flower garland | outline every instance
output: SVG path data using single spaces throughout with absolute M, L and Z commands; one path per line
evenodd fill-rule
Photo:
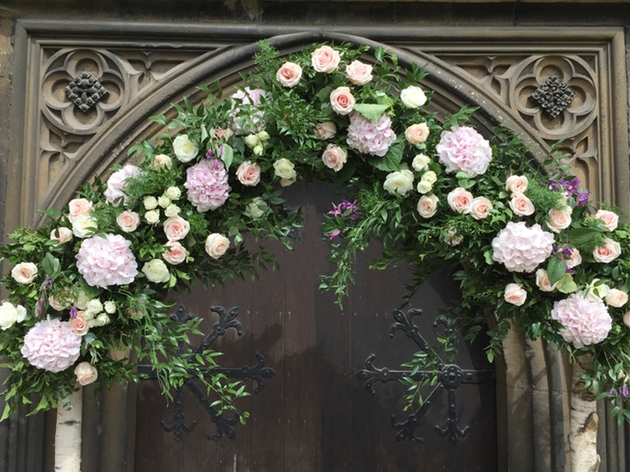
M 412 291 L 435 271 L 451 267 L 462 288 L 462 300 L 453 310 L 468 322 L 473 335 L 493 312 L 498 324 L 490 333 L 489 358 L 495 357 L 512 319 L 532 338 L 541 337 L 566 349 L 572 357 L 588 353 L 593 361 L 584 386 L 627 395 L 630 370 L 627 300 L 630 287 L 630 231 L 618 223 L 618 213 L 609 209 L 593 209 L 567 168 L 553 158 L 533 166 L 522 142 L 501 128 L 489 142 L 466 123 L 474 110 L 464 109 L 440 122 L 425 108 L 433 94 L 419 86 L 426 73 L 415 66 L 403 72 L 396 58 L 378 47 L 373 65 L 360 59 L 369 48 L 346 45 L 314 45 L 284 60 L 264 41 L 255 59 L 259 67 L 234 94 L 224 100 L 216 83 L 207 88 L 210 98 L 195 108 L 186 98 L 169 124 L 163 115 L 151 118 L 166 127 L 155 143 L 141 142 L 132 148 L 134 164 L 117 169 L 106 181 L 85 185 L 63 211 L 47 210 L 48 225 L 34 230 L 19 227 L 0 251 L 12 269 L 1 281 L 10 294 L 0 307 L 0 348 L 12 370 L 3 393 L 7 403 L 3 418 L 34 396 L 42 396 L 34 411 L 55 407 L 59 393 L 99 380 L 106 384 L 138 378 L 131 363 L 109 352 L 130 349 L 154 367 L 165 391 L 215 365 L 213 353 L 175 363 L 171 357 L 192 330 L 196 334 L 198 322 L 174 323 L 165 312 L 173 305 L 162 300 L 167 290 L 181 291 L 197 279 L 213 285 L 275 265 L 275 259 L 261 247 L 252 250 L 243 244 L 244 235 L 282 240 L 300 223 L 300 215 L 283 207 L 282 189 L 301 181 L 317 180 L 345 185 L 352 193 L 324 217 L 323 233 L 331 242 L 332 274 L 322 276 L 322 288 L 336 291 L 340 304 L 353 278 L 352 263 L 373 237 L 383 238 L 385 249 L 373 268 L 406 263 L 416 278 Z M 235 409 L 234 400 L 247 393 L 219 376 L 207 381 L 226 407 Z

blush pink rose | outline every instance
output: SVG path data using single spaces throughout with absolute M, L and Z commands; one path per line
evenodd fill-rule
M 343 167 L 347 160 L 347 152 L 343 149 L 333 144 L 329 144 L 322 154 L 322 160 L 326 167 L 332 169 L 336 172 L 340 171 Z
M 322 46 L 314 51 L 312 54 L 312 65 L 315 71 L 323 73 L 333 73 L 337 68 L 340 61 L 340 53 L 329 46 Z
M 32 283 L 36 276 L 37 276 L 38 270 L 37 266 L 33 263 L 29 262 L 22 262 L 13 267 L 11 274 L 13 278 L 17 283 L 23 284 L 27 284 Z
M 89 200 L 82 198 L 74 199 L 69 202 L 69 207 L 68 220 L 72 223 L 78 218 L 85 215 L 86 216 L 92 212 L 93 206 L 92 202 L 88 201 Z
M 528 186 L 528 178 L 525 176 L 518 176 L 514 175 L 509 177 L 506 181 L 506 187 L 505 185 L 506 190 L 512 193 L 523 193 L 527 190 Z
M 315 136 L 321 140 L 325 140 L 333 138 L 337 134 L 337 129 L 335 123 L 331 121 L 327 121 L 318 124 L 315 129 Z
M 461 187 L 458 187 L 449 193 L 447 197 L 447 201 L 452 210 L 458 213 L 463 214 L 467 214 L 471 212 L 472 203 L 473 199 L 473 195 L 468 191 Z
M 349 87 L 342 86 L 335 89 L 330 95 L 330 102 L 333 110 L 337 113 L 341 115 L 346 115 L 350 113 L 353 109 L 356 102 L 355 98 L 350 91 Z
M 276 78 L 283 86 L 288 87 L 293 87 L 298 84 L 301 78 L 302 72 L 302 68 L 297 64 L 290 62 L 285 62 L 278 70 L 276 74 Z
M 546 292 L 552 292 L 556 287 L 557 283 L 552 285 L 551 285 L 549 280 L 547 271 L 541 268 L 537 270 L 535 274 L 536 276 L 536 284 L 541 291 Z
M 349 64 L 346 68 L 346 75 L 348 79 L 352 84 L 357 85 L 364 85 L 369 82 L 373 79 L 372 73 L 373 67 L 360 61 L 356 60 Z
M 129 233 L 135 231 L 138 227 L 140 223 L 140 215 L 137 213 L 132 211 L 126 210 L 120 214 L 117 218 L 117 223 L 121 229 L 125 232 Z
M 472 200 L 471 205 L 470 213 L 473 218 L 477 220 L 484 219 L 489 215 L 489 213 L 493 208 L 491 201 L 485 197 L 477 197 Z
M 246 186 L 256 186 L 260 181 L 261 172 L 261 168 L 256 164 L 251 163 L 251 161 L 243 161 L 239 166 L 236 171 L 236 175 L 240 183 Z
M 60 245 L 71 240 L 73 236 L 73 233 L 71 229 L 66 227 L 59 227 L 59 228 L 52 230 L 50 236 L 50 240 L 56 240 Z
M 168 241 L 164 246 L 166 250 L 163 254 L 163 257 L 165 261 L 172 265 L 177 265 L 182 263 L 186 260 L 187 252 L 185 248 L 177 241 Z
M 552 209 L 549 211 L 547 224 L 550 230 L 558 234 L 560 231 L 569 227 L 572 221 L 571 216 L 572 211 L 570 207 L 568 207 L 562 210 Z
M 207 238 L 205 244 L 205 249 L 208 255 L 214 259 L 218 259 L 225 254 L 229 247 L 230 243 L 228 238 L 220 234 L 216 233 L 211 233 Z
M 599 209 L 595 214 L 595 218 L 599 219 L 604 222 L 605 225 L 608 230 L 613 231 L 618 228 L 618 224 L 619 216 L 615 213 L 611 211 Z
M 505 301 L 516 306 L 520 306 L 524 304 L 526 300 L 527 296 L 527 292 L 521 287 L 515 283 L 511 283 L 506 286 L 504 293 L 504 297 Z
M 88 362 L 81 362 L 75 367 L 74 372 L 78 383 L 82 386 L 86 386 L 91 384 L 95 382 L 98 378 L 98 372 L 96 368 Z
M 163 223 L 164 232 L 166 236 L 169 241 L 178 241 L 185 238 L 190 230 L 190 224 L 186 220 L 178 216 L 167 218 L 167 220 Z
M 628 294 L 621 290 L 612 288 L 609 292 L 607 296 L 606 294 L 605 300 L 608 305 L 619 308 L 625 305 L 628 301 Z
M 80 336 L 84 336 L 89 331 L 88 320 L 87 321 L 83 313 L 84 312 L 78 312 L 75 317 L 70 319 L 69 322 L 70 327 L 73 329 L 74 333 Z
M 509 205 L 512 210 L 516 215 L 521 216 L 528 216 L 534 213 L 535 209 L 534 205 L 528 197 L 521 193 L 513 193 Z
M 578 249 L 574 248 L 571 248 L 571 255 L 569 259 L 565 260 L 567 267 L 572 268 L 577 266 L 582 263 L 582 258 L 580 253 Z
M 421 197 L 419 201 L 417 206 L 417 210 L 421 217 L 426 218 L 430 218 L 436 214 L 439 201 L 438 197 L 435 195 L 428 196 L 424 195 L 426 196 Z
M 159 154 L 154 157 L 153 166 L 155 168 L 163 168 L 170 169 L 172 166 L 172 159 L 168 156 L 164 154 Z
M 415 145 L 416 144 L 424 143 L 427 139 L 429 135 L 430 131 L 428 125 L 425 123 L 418 124 L 414 124 L 408 127 L 405 132 L 405 137 L 408 142 Z
M 609 263 L 616 259 L 621 253 L 621 249 L 620 244 L 616 241 L 610 239 L 605 237 L 604 245 L 596 248 L 593 252 L 593 256 L 596 261 L 602 263 Z

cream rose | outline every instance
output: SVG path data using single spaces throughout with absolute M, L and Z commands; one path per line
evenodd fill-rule
M 164 245 L 165 251 L 162 255 L 165 261 L 172 265 L 177 265 L 182 263 L 186 260 L 187 254 L 186 250 L 179 241 L 169 241 Z
M 279 184 L 280 182 L 281 187 L 288 187 L 295 183 L 295 180 L 291 179 L 280 179 Z
M 425 123 L 418 124 L 414 124 L 408 127 L 405 131 L 405 137 L 408 142 L 415 145 L 416 144 L 424 143 L 427 139 L 429 135 L 430 131 L 429 126 Z
M 160 214 L 159 210 L 150 210 L 145 213 L 145 218 L 147 222 L 148 223 L 152 225 L 159 223 L 160 219 Z
M 422 218 L 430 218 L 436 214 L 439 201 L 438 197 L 435 194 L 430 196 L 425 196 L 421 197 L 418 203 L 417 208 L 418 212 Z
M 236 171 L 236 175 L 240 183 L 245 186 L 256 186 L 260 182 L 261 172 L 261 168 L 256 164 L 254 164 L 250 161 L 243 161 L 239 166 Z
M 534 213 L 535 209 L 534 205 L 528 197 L 521 193 L 513 193 L 509 205 L 510 207 L 515 214 L 519 216 L 528 216 Z
M 109 314 L 112 314 L 116 312 L 116 305 L 114 301 L 108 300 L 110 301 L 106 301 L 104 304 L 103 303 L 105 312 Z
M 526 300 L 527 296 L 527 292 L 521 287 L 515 283 L 511 283 L 506 286 L 504 293 L 504 297 L 505 301 L 516 306 L 520 306 L 524 304 Z
M 24 284 L 30 284 L 34 280 L 38 273 L 38 269 L 35 263 L 29 262 L 22 262 L 13 267 L 11 274 L 13 278 L 17 283 Z
M 315 129 L 315 135 L 318 139 L 323 140 L 327 140 L 335 137 L 337 132 L 337 128 L 334 122 L 330 121 L 326 121 L 318 124 Z
M 472 193 L 461 187 L 458 187 L 449 193 L 447 197 L 447 201 L 451 209 L 456 212 L 462 214 L 466 214 L 470 213 L 472 205 L 473 197 Z
M 628 301 L 628 294 L 622 290 L 616 289 L 610 289 L 609 293 L 605 298 L 606 303 L 611 306 L 616 307 L 621 307 L 625 305 Z
M 159 154 L 154 157 L 153 166 L 153 167 L 158 168 L 163 168 L 170 169 L 172 166 L 172 161 L 170 157 L 164 154 Z
M 88 362 L 81 362 L 75 367 L 74 372 L 78 383 L 82 386 L 86 386 L 91 384 L 95 382 L 98 378 L 98 372 L 96 368 Z
M 477 197 L 472 200 L 471 204 L 470 213 L 473 218 L 477 220 L 486 219 L 493 207 L 492 202 L 485 197 Z
M 602 263 L 609 263 L 616 259 L 621 253 L 621 249 L 620 244 L 616 241 L 612 240 L 608 238 L 605 238 L 604 245 L 596 248 L 593 252 L 593 256 L 596 261 Z
M 104 326 L 110 323 L 110 317 L 105 313 L 101 313 L 96 317 L 95 321 L 97 326 Z
M 340 53 L 329 46 L 322 46 L 314 51 L 312 54 L 312 65 L 315 71 L 322 73 L 333 73 L 337 68 L 340 61 Z
M 345 150 L 333 144 L 329 144 L 322 154 L 322 160 L 325 166 L 337 172 L 341 170 L 346 162 L 348 154 Z
M 211 233 L 207 238 L 205 244 L 205 249 L 209 256 L 214 259 L 218 259 L 225 254 L 231 244 L 228 238 L 220 234 L 216 233 Z
M 525 176 L 518 176 L 514 175 L 509 177 L 506 181 L 506 187 L 505 185 L 506 190 L 512 193 L 523 193 L 527 190 L 528 186 L 528 178 Z
M 51 231 L 50 235 L 50 239 L 57 241 L 60 245 L 65 243 L 71 241 L 73 237 L 73 233 L 71 229 L 66 227 L 60 227 Z
M 302 68 L 297 64 L 290 62 L 285 62 L 278 70 L 276 74 L 276 78 L 283 86 L 288 87 L 293 87 L 298 84 L 301 78 L 302 72 Z
M 249 148 L 253 148 L 261 144 L 261 140 L 260 139 L 256 134 L 248 134 L 244 139 L 245 143 Z
M 93 207 L 93 203 L 83 198 L 74 199 L 69 202 L 69 212 L 67 216 L 68 220 L 72 223 L 78 218 L 82 216 L 91 214 Z
M 627 312 L 623 317 L 623 322 L 626 327 L 630 328 L 630 312 Z
M 404 105 L 408 108 L 416 108 L 420 107 L 426 103 L 427 98 L 424 92 L 420 87 L 416 86 L 410 86 L 400 91 L 400 97 Z
M 85 311 L 88 316 L 97 314 L 103 311 L 103 306 L 99 299 L 92 299 L 87 302 L 85 309 Z
M 413 181 L 414 177 L 412 172 L 407 169 L 405 169 L 388 174 L 382 187 L 391 194 L 395 194 L 404 195 L 408 192 L 413 189 Z
M 433 188 L 433 184 L 427 181 L 421 180 L 417 185 L 416 189 L 419 193 L 424 194 L 431 192 Z
M 192 161 L 197 155 L 199 150 L 196 144 L 189 140 L 187 134 L 177 136 L 173 142 L 173 149 L 176 156 L 179 161 L 185 163 Z
M 190 225 L 188 221 L 178 216 L 167 218 L 163 224 L 164 232 L 166 236 L 168 241 L 178 241 L 184 239 L 188 234 L 190 229 Z
M 352 84 L 357 85 L 364 85 L 369 82 L 373 79 L 372 72 L 373 68 L 371 65 L 363 63 L 360 60 L 356 60 L 346 66 L 346 75 L 348 79 Z
M 562 230 L 568 228 L 572 222 L 571 217 L 572 210 L 570 207 L 566 207 L 566 208 L 562 210 L 552 209 L 549 211 L 547 225 L 552 232 L 558 233 Z
M 281 158 L 274 162 L 273 166 L 275 171 L 275 175 L 282 179 L 294 181 L 297 175 L 294 168 L 294 164 L 289 160 L 285 158 Z
M 177 200 L 181 197 L 181 193 L 182 193 L 180 188 L 175 186 L 170 186 L 172 187 L 169 187 L 165 190 L 164 195 L 171 200 Z
M 16 323 L 21 323 L 26 317 L 27 311 L 23 306 L 19 305 L 14 305 L 9 302 L 4 302 L 0 307 L 0 328 L 3 330 L 7 330 Z
M 167 218 L 174 217 L 178 215 L 180 211 L 180 209 L 177 205 L 173 204 L 170 204 L 165 208 L 164 213 Z
M 97 224 L 96 219 L 91 216 L 86 214 L 78 217 L 72 222 L 72 231 L 74 235 L 79 238 L 84 238 L 90 236 L 94 233 L 97 228 Z
M 165 208 L 169 205 L 171 204 L 171 200 L 165 195 L 163 195 L 157 198 L 158 206 Z
M 430 158 L 424 154 L 419 154 L 414 157 L 414 158 L 412 162 L 412 166 L 416 171 L 420 172 L 427 168 L 429 163 L 430 163 Z
M 132 211 L 126 210 L 119 215 L 116 220 L 119 227 L 125 232 L 130 233 L 136 230 L 140 223 L 140 215 L 137 213 Z
M 268 208 L 267 203 L 260 197 L 254 197 L 247 207 L 247 214 L 254 218 L 258 218 L 262 217 Z
M 159 283 L 167 283 L 170 279 L 170 274 L 168 269 L 165 263 L 161 260 L 157 259 L 152 260 L 147 262 L 142 266 L 142 271 L 150 282 Z
M 436 182 L 437 180 L 437 174 L 433 171 L 427 171 L 422 175 L 421 180 L 424 181 L 428 182 L 432 184 Z
M 158 205 L 158 199 L 153 196 L 148 196 L 143 199 L 143 204 L 145 209 L 149 211 L 152 210 L 156 209 Z
M 556 289 L 557 283 L 551 285 L 549 280 L 547 271 L 541 268 L 537 270 L 535 274 L 536 276 L 536 284 L 541 291 L 546 292 L 551 292 Z
M 89 329 L 88 322 L 83 313 L 78 312 L 75 317 L 70 319 L 69 322 L 70 327 L 73 329 L 74 333 L 79 336 L 83 336 L 88 333 Z
M 80 310 L 85 310 L 90 299 L 85 293 L 83 290 L 80 290 L 74 303 L 75 306 Z
M 608 230 L 613 231 L 618 227 L 619 216 L 615 213 L 611 211 L 599 209 L 595 214 L 595 218 L 599 219 L 604 222 L 605 226 Z
M 341 115 L 348 115 L 352 111 L 354 106 L 356 102 L 354 97 L 350 91 L 349 87 L 342 86 L 335 89 L 330 95 L 330 102 L 333 110 L 337 113 Z

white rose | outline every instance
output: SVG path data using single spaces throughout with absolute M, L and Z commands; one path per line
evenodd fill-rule
M 433 171 L 427 171 L 422 175 L 421 180 L 428 182 L 432 184 L 436 182 L 437 180 L 437 174 Z
M 420 87 L 414 86 L 410 86 L 400 92 L 400 97 L 404 105 L 408 108 L 416 108 L 420 107 L 426 103 L 427 98 L 424 92 Z
M 516 176 L 514 175 L 509 177 L 506 181 L 506 190 L 512 193 L 523 193 L 527 190 L 528 186 L 528 180 L 526 176 Z
M 285 158 L 281 158 L 274 162 L 273 166 L 275 171 L 275 175 L 282 179 L 291 180 L 296 180 L 296 173 L 294 168 L 294 164 L 289 160 Z
M 263 142 L 265 142 L 269 140 L 271 136 L 270 135 L 269 133 L 263 130 L 257 133 L 257 137 Z
M 177 205 L 173 204 L 171 204 L 166 207 L 165 212 L 165 216 L 169 218 L 174 217 L 178 215 L 180 211 L 180 209 Z
M 110 320 L 109 316 L 105 313 L 100 313 L 96 318 L 96 322 L 97 326 L 104 326 L 110 323 L 111 320 Z
M 393 195 L 397 193 L 401 195 L 405 195 L 408 192 L 413 189 L 413 181 L 414 177 L 412 172 L 408 169 L 404 169 L 399 171 L 393 172 L 387 175 L 386 179 L 383 185 L 384 189 Z
M 170 274 L 168 269 L 165 263 L 161 260 L 157 259 L 153 259 L 143 265 L 142 271 L 150 282 L 159 283 L 167 283 L 170 279 Z
M 165 195 L 161 195 L 157 200 L 158 205 L 163 208 L 165 208 L 169 205 L 171 204 L 171 200 Z
M 154 225 L 160 222 L 160 214 L 158 210 L 150 210 L 152 211 L 147 211 L 145 214 L 145 218 L 147 222 L 148 223 Z
M 83 290 L 80 290 L 74 303 L 74 305 L 80 310 L 84 310 L 87 308 L 87 304 L 90 300 Z
M 159 168 L 163 167 L 169 169 L 170 169 L 172 165 L 172 161 L 170 157 L 164 154 L 159 154 L 154 157 L 153 167 L 155 168 Z
M 171 200 L 178 200 L 181 196 L 181 189 L 175 186 L 171 186 L 170 188 L 169 186 L 163 194 Z
M 547 292 L 551 292 L 556 289 L 557 283 L 551 285 L 549 280 L 547 271 L 541 268 L 537 270 L 535 274 L 536 276 L 536 284 L 541 291 Z
M 417 208 L 419 214 L 424 218 L 430 218 L 435 215 L 439 201 L 438 197 L 435 194 L 430 196 L 425 196 L 421 197 L 418 203 Z
M 424 194 L 428 193 L 432 190 L 433 186 L 431 183 L 423 180 L 421 180 L 417 185 L 417 191 L 422 194 Z
M 115 302 L 110 300 L 111 301 L 106 301 L 104 304 L 104 309 L 106 313 L 111 314 L 115 313 L 116 311 L 116 306 Z
M 264 152 L 264 148 L 262 145 L 258 145 L 254 147 L 252 151 L 254 155 L 258 156 L 262 156 Z
M 414 158 L 412 162 L 412 166 L 415 170 L 419 172 L 423 171 L 427 167 L 430 162 L 430 158 L 424 154 L 419 154 L 414 157 Z
M 181 135 L 177 136 L 173 142 L 173 149 L 179 161 L 186 163 L 191 161 L 197 156 L 198 152 L 198 148 L 193 142 L 189 140 L 187 135 Z
M 91 300 L 87 302 L 86 309 L 85 308 L 86 313 L 93 314 L 97 314 L 103 311 L 103 306 L 99 299 L 91 299 Z
M 521 287 L 515 283 L 511 283 L 506 286 L 504 293 L 504 297 L 505 301 L 514 305 L 519 306 L 523 305 L 525 303 L 527 296 L 527 292 Z
M 97 380 L 98 376 L 98 372 L 96 368 L 88 362 L 81 362 L 75 367 L 74 372 L 78 382 L 81 386 L 85 386 L 91 384 Z
M 255 197 L 248 205 L 247 209 L 247 213 L 254 218 L 259 218 L 263 216 L 268 207 L 267 203 L 260 197 Z
M 626 327 L 630 328 L 630 312 L 627 312 L 623 317 L 623 322 Z
M 217 233 L 211 233 L 207 238 L 205 244 L 205 249 L 209 256 L 215 259 L 219 259 L 228 250 L 230 243 L 229 239 L 222 235 Z
M 97 228 L 97 224 L 96 219 L 89 215 L 83 215 L 76 218 L 72 223 L 72 230 L 74 235 L 79 238 L 84 238 L 93 235 Z
M 150 210 L 154 210 L 158 205 L 158 200 L 153 196 L 148 196 L 143 199 L 143 204 L 145 209 L 149 211 Z
M 11 274 L 13 278 L 17 283 L 24 284 L 30 284 L 34 280 L 37 275 L 38 271 L 36 264 L 29 262 L 23 262 L 18 264 L 12 269 Z
M 257 135 L 253 134 L 248 134 L 244 139 L 245 143 L 248 147 L 252 149 L 260 144 L 261 142 L 260 138 Z
M 611 306 L 616 307 L 621 307 L 628 302 L 628 295 L 626 292 L 616 289 L 610 289 L 609 293 L 605 298 L 606 303 Z
M 15 306 L 8 302 L 4 302 L 0 307 L 0 328 L 4 330 L 8 329 L 16 323 L 21 323 L 26 317 L 27 311 L 23 306 L 19 305 Z

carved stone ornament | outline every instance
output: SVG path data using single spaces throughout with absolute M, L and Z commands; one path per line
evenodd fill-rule
M 535 90 L 532 96 L 540 105 L 547 114 L 554 118 L 560 114 L 565 109 L 569 106 L 576 96 L 576 94 L 567 84 L 563 82 L 554 74 L 549 77 L 542 85 Z
M 64 91 L 68 97 L 83 113 L 87 113 L 102 99 L 109 95 L 108 90 L 104 88 L 97 78 L 93 76 L 90 72 L 84 71 L 80 75 L 69 82 Z

